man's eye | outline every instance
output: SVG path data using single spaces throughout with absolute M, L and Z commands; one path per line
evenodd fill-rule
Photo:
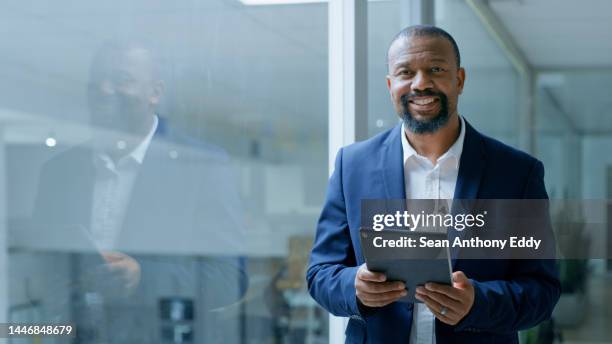
M 439 67 L 433 67 L 432 66 L 431 71 L 435 73 L 442 72 L 443 70 L 443 68 Z

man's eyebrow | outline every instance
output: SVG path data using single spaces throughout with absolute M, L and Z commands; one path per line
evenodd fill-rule
M 409 60 L 401 60 L 394 62 L 391 66 L 395 68 L 404 67 L 408 67 L 412 64 Z M 433 57 L 429 59 L 429 62 L 435 62 L 450 63 L 447 58 L 439 57 Z
M 406 60 L 397 60 L 391 65 L 395 68 L 403 67 L 407 67 L 410 66 L 410 61 Z
M 440 57 L 435 57 L 429 60 L 432 62 L 441 62 L 448 63 L 448 60 Z

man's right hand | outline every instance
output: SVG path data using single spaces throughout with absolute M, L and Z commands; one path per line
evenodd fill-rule
M 363 305 L 370 307 L 383 307 L 397 300 L 402 297 L 407 295 L 407 291 L 403 282 L 399 281 L 386 281 L 386 277 L 383 273 L 373 272 L 367 269 L 366 264 L 362 264 L 358 269 L 355 280 L 356 296 Z

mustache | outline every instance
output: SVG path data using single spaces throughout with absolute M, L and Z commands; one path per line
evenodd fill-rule
M 402 105 L 407 106 L 409 101 L 417 97 L 430 96 L 435 96 L 439 97 L 441 101 L 446 101 L 447 97 L 444 93 L 440 92 L 436 92 L 432 90 L 427 90 L 423 91 L 418 91 L 402 95 L 400 98 Z

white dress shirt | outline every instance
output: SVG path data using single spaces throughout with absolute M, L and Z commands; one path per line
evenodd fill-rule
M 458 138 L 448 151 L 438 158 L 435 165 L 427 158 L 418 154 L 409 143 L 402 124 L 402 141 L 405 189 L 407 199 L 432 199 L 449 200 L 453 199 L 459 167 L 460 158 L 463 148 L 465 133 L 465 122 L 460 115 L 460 133 Z M 410 344 L 435 344 L 435 318 L 432 312 L 422 303 L 415 303 L 413 313 L 413 319 L 410 338 Z M 410 291 L 411 293 L 415 293 L 414 289 Z
M 92 240 L 99 250 L 108 250 L 112 249 L 119 234 L 125 217 L 133 186 L 137 178 L 138 172 L 158 125 L 158 119 L 155 115 L 153 126 L 142 142 L 131 152 L 115 162 L 105 153 L 98 153 L 94 155 L 95 179 L 92 198 L 92 208 L 90 234 Z

